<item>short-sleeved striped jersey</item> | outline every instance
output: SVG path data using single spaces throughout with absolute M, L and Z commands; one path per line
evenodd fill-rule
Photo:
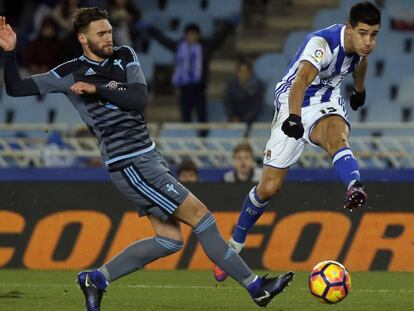
M 291 62 L 285 75 L 275 88 L 275 105 L 278 110 L 283 105 L 288 105 L 288 98 L 292 83 L 296 76 L 300 62 L 306 60 L 315 66 L 319 72 L 316 78 L 307 88 L 302 105 L 304 107 L 315 104 L 331 101 L 340 97 L 340 85 L 343 79 L 356 68 L 361 59 L 357 54 L 345 54 L 344 39 L 345 26 L 340 24 L 336 24 L 331 26 L 311 33 L 307 35 Z
M 41 94 L 52 93 L 64 93 L 73 104 L 91 131 L 98 140 L 103 158 L 107 165 L 150 151 L 155 147 L 149 136 L 145 120 L 141 112 L 134 110 L 129 111 L 121 109 L 114 104 L 106 101 L 98 95 L 78 95 L 69 90 L 75 82 L 81 81 L 97 85 L 101 85 L 116 89 L 123 88 L 125 84 L 138 83 L 146 85 L 145 79 L 137 56 L 131 47 L 123 46 L 113 48 L 113 54 L 103 61 L 99 63 L 82 56 L 62 64 L 44 74 L 36 75 L 32 77 L 38 87 Z

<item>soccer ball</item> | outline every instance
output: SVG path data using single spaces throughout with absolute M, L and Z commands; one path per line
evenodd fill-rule
M 321 302 L 332 304 L 339 302 L 347 296 L 351 288 L 351 278 L 347 269 L 341 264 L 335 261 L 324 261 L 317 264 L 312 271 L 309 278 L 309 287 L 312 294 Z

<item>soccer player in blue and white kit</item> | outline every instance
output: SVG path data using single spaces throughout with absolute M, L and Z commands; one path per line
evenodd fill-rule
M 183 238 L 179 222 L 189 225 L 209 258 L 243 286 L 257 305 L 264 307 L 277 295 L 283 291 L 293 279 L 293 272 L 288 272 L 275 277 L 258 277 L 245 263 L 242 259 L 224 240 L 218 230 L 214 217 L 203 203 L 173 177 L 148 134 L 143 112 L 148 100 L 146 83 L 139 60 L 133 49 L 127 46 L 114 47 L 112 39 L 112 28 L 106 12 L 96 8 L 80 8 L 75 11 L 73 17 L 75 30 L 84 55 L 62 64 L 46 73 L 22 79 L 19 73 L 16 61 L 16 34 L 3 16 L 0 16 L 0 47 L 5 51 L 4 70 L 6 90 L 10 96 L 25 96 L 52 93 L 62 93 L 70 100 L 99 142 L 102 155 L 113 183 L 122 193 L 134 203 L 140 216 L 146 216 L 154 228 L 155 236 L 134 242 L 116 256 L 97 269 L 82 271 L 78 274 L 77 280 L 85 297 L 85 303 L 87 311 L 99 311 L 103 294 L 110 283 L 137 270 L 158 259 L 175 253 L 183 247 Z
M 271 136 L 266 146 L 264 158 L 264 168 L 258 185 L 253 187 L 245 199 L 236 227 L 228 244 L 239 253 L 242 249 L 248 232 L 266 209 L 270 199 L 278 192 L 281 187 L 289 167 L 297 162 L 306 144 L 323 148 L 332 158 L 332 163 L 347 191 L 344 207 L 351 210 L 363 206 L 368 198 L 361 183 L 358 164 L 349 146 L 348 139 L 350 127 L 344 101 L 340 94 L 340 83 L 351 72 L 354 79 L 354 88 L 350 101 L 351 109 L 356 110 L 365 103 L 365 91 L 364 80 L 367 67 L 367 57 L 375 47 L 381 20 L 381 12 L 370 2 L 356 3 L 351 9 L 348 22 L 344 25 L 338 24 L 310 33 L 306 37 L 290 64 L 287 73 L 276 86 L 274 103 L 276 111 L 271 130 Z M 216 279 L 223 282 L 227 275 L 216 265 L 214 272 Z

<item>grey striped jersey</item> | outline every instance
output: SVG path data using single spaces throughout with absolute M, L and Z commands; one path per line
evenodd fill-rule
M 83 56 L 64 63 L 44 74 L 32 76 L 41 94 L 52 93 L 64 93 L 80 113 L 81 117 L 98 140 L 103 158 L 107 165 L 144 153 L 153 149 L 154 145 L 149 136 L 145 120 L 141 112 L 134 110 L 126 111 L 105 100 L 98 95 L 77 95 L 69 89 L 74 83 L 80 81 L 108 87 L 115 89 L 122 89 L 126 84 L 137 83 L 147 85 L 137 56 L 132 48 L 125 46 L 113 47 L 113 54 L 100 63 L 91 60 Z

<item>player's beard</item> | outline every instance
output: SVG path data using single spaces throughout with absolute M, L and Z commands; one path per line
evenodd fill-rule
M 91 52 L 98 56 L 102 58 L 106 58 L 112 55 L 113 53 L 112 45 L 100 48 L 98 45 L 91 42 L 88 42 L 88 46 Z

